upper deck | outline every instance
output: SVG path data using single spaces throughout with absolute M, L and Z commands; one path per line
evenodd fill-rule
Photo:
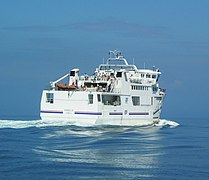
M 128 89 L 134 85 L 151 86 L 155 85 L 156 87 L 160 74 L 161 74 L 158 69 L 139 69 L 134 65 L 128 64 L 127 60 L 122 56 L 120 51 L 109 51 L 109 57 L 105 65 L 105 63 L 99 65 L 94 74 L 90 76 L 85 74 L 80 76 L 80 69 L 73 69 L 67 74 L 56 81 L 51 82 L 51 88 L 54 89 L 58 86 L 58 90 L 86 90 L 90 90 L 103 91 L 115 92 L 117 89 L 117 92 L 125 91 L 125 89 Z M 68 82 L 64 84 L 57 85 L 57 83 L 68 77 Z

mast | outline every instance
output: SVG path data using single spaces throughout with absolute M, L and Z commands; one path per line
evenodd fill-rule
M 107 64 L 112 64 L 109 62 L 114 61 L 123 61 L 125 65 L 129 65 L 128 64 L 127 60 L 123 57 L 121 51 L 117 50 L 110 50 L 109 53 L 109 57 L 107 61 Z

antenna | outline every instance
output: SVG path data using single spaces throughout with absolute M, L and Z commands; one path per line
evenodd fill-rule
M 133 66 L 135 64 L 134 59 L 133 57 Z
M 145 68 L 146 63 L 144 61 L 144 70 Z

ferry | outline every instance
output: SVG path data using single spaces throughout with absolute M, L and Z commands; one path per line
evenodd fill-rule
M 161 72 L 154 67 L 151 69 L 144 69 L 146 68 L 138 69 L 134 64 L 130 65 L 119 50 L 109 51 L 109 56 L 106 63 L 101 64 L 96 69 L 93 75 L 88 75 L 86 74 L 80 75 L 80 71 L 77 67 L 73 69 L 68 73 L 57 80 L 50 83 L 50 88 L 43 90 L 41 99 L 40 110 L 40 116 L 42 120 L 67 120 L 76 123 L 75 122 L 93 125 L 108 125 L 131 126 L 137 126 L 152 125 L 159 122 L 160 116 L 165 95 L 165 89 L 159 88 L 159 79 Z

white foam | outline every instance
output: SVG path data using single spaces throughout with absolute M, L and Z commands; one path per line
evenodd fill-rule
M 164 119 L 160 119 L 158 123 L 156 124 L 155 125 L 155 126 L 162 127 L 167 127 L 174 128 L 180 125 L 180 124 L 177 123 L 177 122 L 169 120 Z
M 18 129 L 22 128 L 37 127 L 41 127 L 58 126 L 62 126 L 71 125 L 73 124 L 68 121 L 64 121 L 56 120 L 58 121 L 53 120 L 49 121 L 37 120 L 0 120 L 0 128 L 13 128 Z
M 86 124 L 75 122 L 63 120 L 64 121 L 60 120 L 0 120 L 0 128 L 12 128 L 17 129 L 24 128 L 35 127 L 39 127 L 62 126 L 76 125 L 77 126 L 88 127 L 93 125 L 91 124 Z M 171 128 L 173 128 L 179 126 L 179 124 L 173 121 L 162 119 L 161 118 L 158 124 L 155 124 L 155 126 L 161 127 L 165 127 L 167 126 Z

